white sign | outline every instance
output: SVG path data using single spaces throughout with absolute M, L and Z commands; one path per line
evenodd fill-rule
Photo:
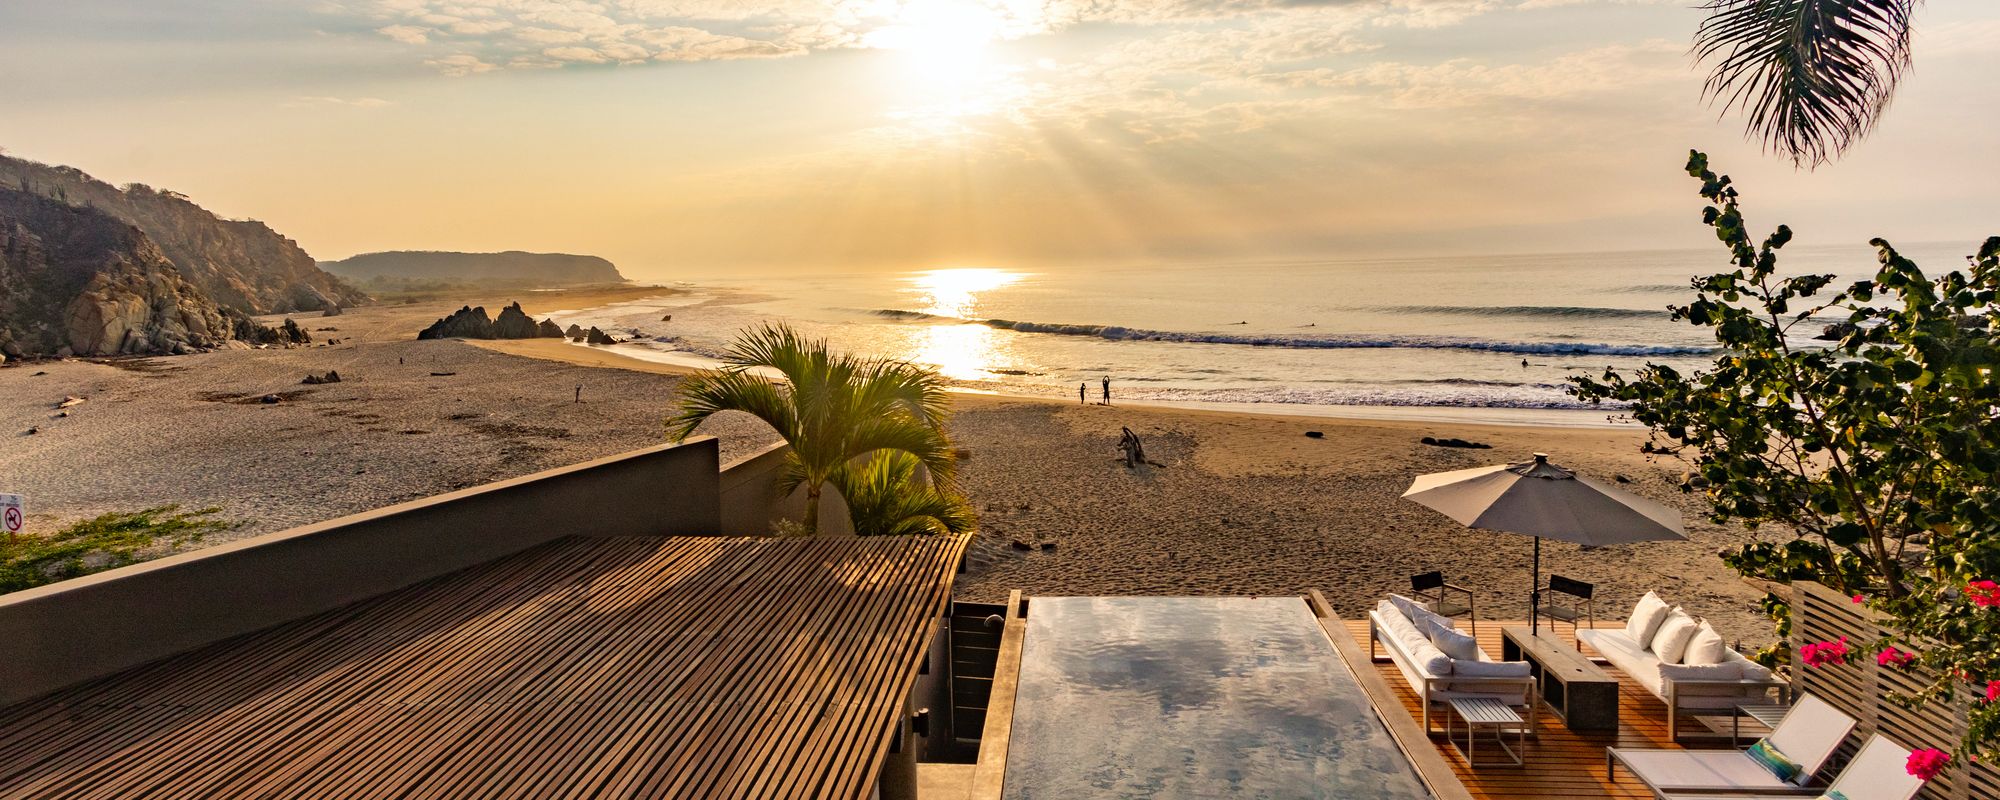
M 25 525 L 24 508 L 24 499 L 21 495 L 0 494 L 0 530 L 9 535 L 21 533 Z

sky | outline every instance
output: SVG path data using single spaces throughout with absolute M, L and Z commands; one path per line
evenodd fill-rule
M 15 0 L 0 4 L 0 144 L 9 154 L 183 192 L 222 216 L 264 220 L 323 260 L 383 249 L 563 251 L 604 255 L 641 278 L 789 269 L 1063 268 L 1105 264 L 1266 262 L 1362 256 L 1597 251 L 1711 246 L 1693 181 L 1681 171 L 1689 148 L 1702 149 L 1741 185 L 1752 225 L 1792 224 L 1804 244 L 1978 240 L 1999 232 L 2000 3 L 1934 0 L 1919 10 L 1914 68 L 1878 131 L 1838 163 L 1806 172 L 1744 140 L 1740 118 L 1705 104 L 1688 43 L 1703 14 L 1688 0 L 227 0 Z

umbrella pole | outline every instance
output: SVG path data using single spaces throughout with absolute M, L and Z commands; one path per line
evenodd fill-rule
M 1531 589 L 1531 635 L 1538 634 L 1539 610 L 1539 570 L 1541 546 L 1541 537 L 1537 536 L 1534 543 L 1533 568 L 1533 585 Z

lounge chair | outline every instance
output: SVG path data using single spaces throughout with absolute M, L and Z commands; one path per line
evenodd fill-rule
M 1827 789 L 1827 793 L 1837 792 L 1849 800 L 1910 800 L 1919 792 L 1925 781 L 1907 773 L 1906 764 L 1911 752 L 1877 733 L 1870 738 Z M 1657 796 L 1663 800 L 1769 800 L 1771 794 L 1732 794 L 1660 792 Z M 1819 790 L 1799 789 L 1802 794 Z
M 1793 792 L 1805 788 L 1854 727 L 1856 721 L 1813 695 L 1803 693 L 1772 733 L 1762 740 L 1800 768 L 1792 780 L 1783 779 L 1743 750 L 1667 750 L 1606 748 L 1607 777 L 1612 777 L 1620 764 L 1658 794 L 1679 791 L 1702 793 L 1731 792 L 1766 793 Z

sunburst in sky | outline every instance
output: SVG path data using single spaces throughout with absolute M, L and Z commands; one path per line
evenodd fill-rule
M 1807 241 L 1974 239 L 2000 212 L 1983 176 L 2000 173 L 1990 75 L 2000 74 L 2000 7 L 1932 3 L 1920 16 L 1916 69 L 1879 132 L 1842 163 L 1804 174 L 1742 142 L 1739 122 L 1703 105 L 1686 45 L 1702 13 L 1679 1 L 1596 0 L 657 0 L 92 0 L 0 4 L 0 147 L 13 154 L 178 190 L 225 214 L 265 219 L 324 259 L 389 248 L 562 250 L 605 254 L 640 275 L 701 274 L 748 268 L 917 268 L 971 264 L 1023 267 L 1175 260 L 1273 260 L 1352 255 L 1702 246 L 1680 161 L 1696 146 L 1745 184 L 1760 220 L 1791 222 Z

